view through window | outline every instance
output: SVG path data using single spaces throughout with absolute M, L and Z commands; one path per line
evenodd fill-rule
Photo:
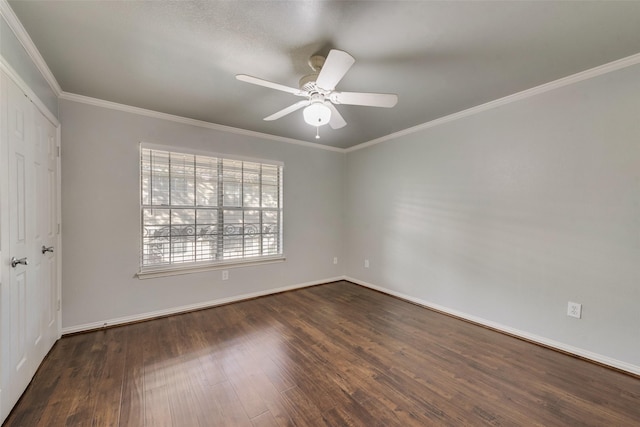
M 270 257 L 282 255 L 282 169 L 281 165 L 154 149 L 141 146 L 141 179 L 142 267 L 155 267 L 205 262 L 212 263 L 234 260 L 254 260 L 260 257 Z

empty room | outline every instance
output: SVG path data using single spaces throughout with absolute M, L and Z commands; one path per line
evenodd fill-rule
M 638 1 L 142 1 L 0 0 L 0 421 L 3 426 L 194 426 L 640 426 L 640 5 Z

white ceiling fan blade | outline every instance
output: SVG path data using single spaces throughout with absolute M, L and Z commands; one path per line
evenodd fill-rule
M 344 76 L 354 63 L 355 59 L 350 55 L 343 51 L 333 49 L 329 53 L 323 65 L 316 81 L 317 86 L 325 90 L 330 91 L 334 89 L 337 84 Z
M 287 115 L 310 104 L 310 100 L 302 100 L 273 114 L 269 116 L 264 118 L 263 120 L 268 121 L 272 121 L 278 119 Z
M 290 93 L 299 96 L 305 96 L 308 94 L 306 92 L 296 88 L 290 87 L 255 77 L 247 75 L 241 74 L 236 75 L 236 79 L 242 81 L 253 84 Z
M 329 124 L 332 129 L 339 129 L 346 126 L 346 122 L 335 106 L 330 102 L 324 102 L 329 107 L 331 111 L 331 115 L 330 119 Z
M 337 104 L 341 104 L 366 106 L 390 108 L 395 106 L 398 101 L 398 96 L 395 94 L 367 93 L 348 92 L 333 92 L 330 96 L 331 101 Z

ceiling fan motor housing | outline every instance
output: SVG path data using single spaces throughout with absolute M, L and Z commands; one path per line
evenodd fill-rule
M 314 55 L 309 58 L 308 64 L 314 72 L 314 73 L 304 76 L 299 80 L 299 89 L 313 93 L 319 91 L 315 83 L 321 70 L 324 65 L 326 58 L 323 56 L 318 55 Z
M 326 59 L 324 56 L 318 55 L 314 55 L 309 58 L 308 64 L 314 72 L 319 73 L 324 64 Z
M 300 90 L 301 90 L 309 92 L 316 92 L 317 90 L 315 83 L 318 77 L 318 73 L 313 73 L 315 74 L 310 74 L 302 77 L 299 81 L 299 86 Z

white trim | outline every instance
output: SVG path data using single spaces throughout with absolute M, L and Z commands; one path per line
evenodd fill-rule
M 162 151 L 200 156 L 214 157 L 247 162 L 259 163 L 267 165 L 276 166 L 284 168 L 284 162 L 278 160 L 254 158 L 235 155 L 217 152 L 192 149 L 185 147 L 164 145 L 140 141 L 140 148 Z
M 240 259 L 229 261 L 204 264 L 194 264 L 186 266 L 174 265 L 163 268 L 145 268 L 136 274 L 137 279 L 146 279 L 179 275 L 194 273 L 217 270 L 232 268 L 246 267 L 283 262 L 286 261 L 286 257 L 282 256 L 249 260 L 244 261 Z
M 203 121 L 146 109 L 117 103 L 66 92 L 61 92 L 60 98 L 66 100 L 116 110 L 179 123 L 205 128 L 246 136 L 299 145 L 310 148 L 339 152 L 344 152 L 344 149 L 320 144 L 253 131 Z
M 307 147 L 337 152 L 351 152 L 417 132 L 514 102 L 552 90 L 625 68 L 640 63 L 640 53 L 624 58 L 547 83 L 452 114 L 381 137 L 344 149 L 306 141 L 226 126 L 126 105 L 70 93 L 63 91 L 30 37 L 6 0 L 0 0 L 0 16 L 4 17 L 10 27 L 56 95 L 62 99 L 171 121 L 206 128 L 247 136 L 294 144 Z
M 440 125 L 473 115 L 498 107 L 528 98 L 553 90 L 596 77 L 631 66 L 636 65 L 640 63 L 640 53 L 624 58 L 587 70 L 544 84 L 473 107 L 418 125 L 375 139 L 344 149 L 347 153 L 365 148 Z
M 506 326 L 502 324 L 452 309 L 418 298 L 414 297 L 347 276 L 343 279 L 345 280 L 390 295 L 406 300 L 421 306 L 435 310 L 463 319 L 512 335 L 549 347 L 587 359 L 592 361 L 631 373 L 636 375 L 640 375 L 640 366 L 638 366 L 573 346 L 537 335 Z
M 47 82 L 54 93 L 59 97 L 63 91 L 45 61 L 36 47 L 33 41 L 9 4 L 7 0 L 0 0 L 0 16 L 4 17 L 8 25 L 24 48 L 35 65 Z
M 56 127 L 60 127 L 60 123 L 57 118 L 40 99 L 32 89 L 27 84 L 6 60 L 1 54 L 0 56 L 0 71 L 3 71 L 29 98 L 43 115 Z M 0 3 L 4 0 L 0 0 Z
M 169 114 L 126 105 L 70 93 L 63 91 L 29 35 L 6 0 L 0 0 L 0 16 L 4 17 L 7 23 L 20 42 L 35 65 L 47 82 L 56 96 L 61 99 L 92 105 L 165 120 L 246 136 L 293 144 L 311 148 L 344 153 L 344 149 L 306 141 L 242 129 Z M 45 113 L 49 119 L 50 114 Z
M 174 307 L 161 310 L 99 321 L 62 328 L 62 335 L 94 330 L 109 326 L 141 321 L 148 320 L 169 315 L 183 313 L 222 305 L 274 294 L 337 281 L 344 280 L 343 276 L 336 277 L 313 281 L 261 291 L 250 293 L 198 303 Z
M 62 197 L 61 199 L 62 189 L 61 185 L 62 181 L 62 175 L 61 160 L 62 156 L 61 151 L 61 126 L 58 124 L 56 135 L 57 140 L 56 144 L 59 154 L 56 159 L 56 165 L 57 171 L 56 175 L 57 219 L 56 241 L 57 261 L 56 267 L 57 291 L 57 302 L 56 306 L 57 310 L 57 338 L 61 338 L 62 324 L 62 259 L 63 255 L 62 238 L 62 231 L 61 227 L 62 221 Z

